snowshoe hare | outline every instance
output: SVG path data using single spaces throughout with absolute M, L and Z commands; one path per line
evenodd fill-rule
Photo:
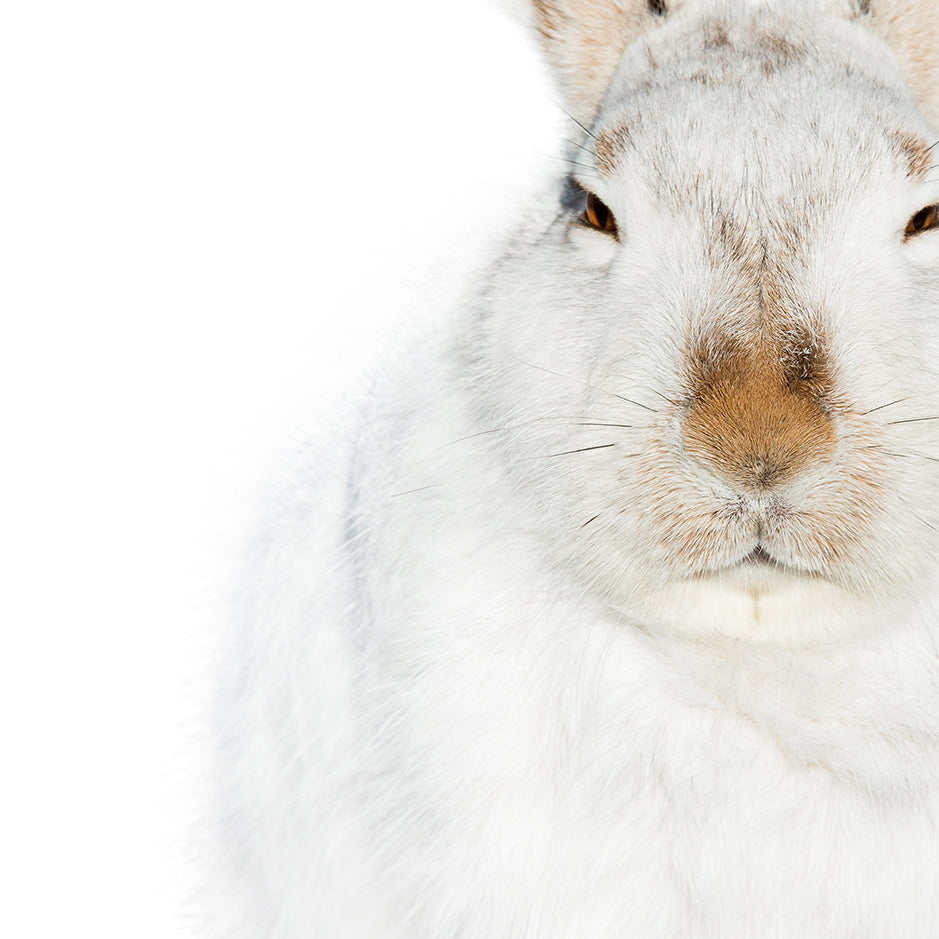
M 606 937 L 892 937 L 939 937 L 939 177 L 935 127 L 939 112 L 939 5 L 933 0 L 531 0 L 514 6 L 543 48 L 577 132 L 567 174 L 540 195 L 465 307 L 434 325 L 364 403 L 356 430 L 312 456 L 265 534 L 243 602 L 242 672 L 227 694 L 223 774 L 230 897 L 220 935 L 296 939 L 596 939 Z

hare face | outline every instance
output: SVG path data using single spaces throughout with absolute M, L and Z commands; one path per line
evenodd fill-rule
M 939 531 L 939 316 L 939 231 L 932 231 L 939 188 L 930 134 L 885 47 L 848 20 L 822 18 L 799 25 L 764 14 L 703 20 L 688 14 L 644 35 L 626 50 L 592 127 L 571 156 L 571 173 L 553 222 L 524 263 L 505 262 L 494 279 L 483 327 L 489 335 L 490 366 L 515 383 L 489 403 L 499 420 L 518 429 L 505 436 L 503 456 L 559 557 L 644 622 L 696 633 L 715 631 L 773 639 L 829 638 L 876 616 L 877 607 L 922 589 Z

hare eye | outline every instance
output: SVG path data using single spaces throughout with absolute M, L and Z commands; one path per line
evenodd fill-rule
M 599 198 L 591 193 L 587 193 L 586 207 L 581 219 L 582 223 L 597 230 L 606 232 L 615 236 L 618 234 L 616 222 L 612 212 Z
M 905 230 L 905 234 L 907 238 L 914 236 L 933 228 L 939 227 L 939 206 L 933 205 L 922 209 L 911 218 Z

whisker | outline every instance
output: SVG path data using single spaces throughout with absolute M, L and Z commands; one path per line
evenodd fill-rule
M 590 137 L 595 140 L 597 140 L 596 136 L 576 118 L 572 115 L 562 106 L 558 105 L 561 111 Z
M 935 420 L 939 420 L 939 416 L 932 416 L 930 417 L 918 417 L 885 422 L 889 425 L 892 425 L 928 421 Z
M 566 165 L 579 167 L 591 171 L 591 174 L 599 179 L 599 175 L 596 171 L 596 167 L 592 165 L 580 162 L 564 157 L 557 157 L 555 158 L 565 163 Z M 585 176 L 589 174 L 580 174 Z
M 884 450 L 884 453 L 889 456 L 910 459 L 915 458 L 919 458 L 933 462 L 939 463 L 939 458 L 930 456 L 924 454 L 912 452 L 904 453 Z
M 594 422 L 582 421 L 580 422 L 576 422 L 576 426 L 608 427 L 630 429 L 635 429 L 635 425 L 630 425 L 618 423 L 604 422 Z
M 656 409 L 619 394 L 572 377 L 563 375 L 545 367 L 530 363 L 513 356 L 520 364 L 543 371 L 547 373 L 566 380 L 575 382 L 589 388 L 602 392 L 618 399 L 642 408 L 653 413 L 658 413 Z
M 583 150 L 588 153 L 591 153 L 591 149 L 584 144 L 584 143 L 572 140 L 567 137 L 562 138 L 570 145 L 580 150 Z
M 654 394 L 661 398 L 669 404 L 673 406 L 678 406 L 678 402 L 659 391 L 653 388 L 647 389 L 650 393 Z M 627 376 L 618 374 L 615 374 L 610 377 L 628 380 Z M 631 402 L 641 407 L 648 407 L 632 400 Z M 648 408 L 650 410 L 654 410 L 656 409 Z M 627 401 L 631 399 L 623 399 Z
M 391 494 L 390 498 L 394 498 L 405 495 L 412 494 L 437 488 L 440 488 L 440 484 L 435 484 L 395 493 Z
M 861 416 L 866 416 L 877 411 L 884 409 L 903 402 L 909 400 L 909 396 L 907 396 L 881 405 L 861 413 Z
M 598 427 L 607 427 L 627 429 L 637 429 L 637 425 L 629 425 L 621 423 L 587 419 L 579 416 L 563 415 L 547 415 L 515 424 L 475 432 L 452 440 L 439 446 L 425 454 L 425 458 L 433 455 L 443 448 L 483 436 L 500 433 L 504 433 L 546 422 L 568 423 L 573 426 Z
M 614 395 L 622 400 L 653 413 L 658 413 L 657 409 L 621 395 L 618 394 Z
M 677 405 L 678 402 L 661 392 L 655 389 L 650 389 L 651 393 L 655 394 L 661 398 L 667 403 L 673 405 Z
M 516 424 L 479 431 L 447 442 L 425 453 L 421 460 L 426 460 L 445 448 L 480 437 L 517 430 L 546 422 L 555 422 L 561 425 L 634 429 L 636 425 L 630 425 L 611 422 L 582 420 L 578 417 L 566 415 L 547 415 Z M 547 458 L 613 447 L 619 445 L 614 442 L 602 445 L 590 446 L 545 455 L 544 457 L 530 457 L 529 459 Z M 389 498 L 393 498 L 440 488 L 442 484 L 433 484 L 408 490 L 392 493 Z M 626 456 L 636 456 L 639 454 L 629 454 Z
M 534 426 L 553 423 L 559 426 L 584 427 L 598 427 L 620 429 L 645 429 L 640 426 L 601 420 L 591 420 L 579 415 L 547 415 L 517 423 L 474 432 L 451 440 L 423 453 L 420 461 L 425 462 L 443 450 L 474 439 L 497 434 L 506 433 Z M 392 494 L 392 497 L 404 495 L 436 487 L 428 486 L 420 488 Z M 603 445 L 612 446 L 616 444 Z
M 608 444 L 586 447 L 569 450 L 545 455 L 543 458 L 549 458 L 566 455 L 570 455 L 580 453 L 596 450 L 606 449 L 617 446 L 616 442 Z
M 589 519 L 579 527 L 582 529 L 586 527 L 590 524 L 598 519 L 602 513 L 598 513 L 598 514 Z

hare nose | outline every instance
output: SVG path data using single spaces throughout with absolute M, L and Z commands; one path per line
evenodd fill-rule
M 691 403 L 682 425 L 682 440 L 687 454 L 736 488 L 758 493 L 780 486 L 831 455 L 836 441 L 832 424 L 823 404 L 826 379 L 823 361 L 817 352 L 807 352 L 803 345 L 796 354 L 762 338 L 746 345 L 728 340 L 691 356 L 692 390 Z
M 785 472 L 786 467 L 785 462 L 774 458 L 775 454 L 755 452 L 746 456 L 741 460 L 738 475 L 745 484 L 747 488 L 761 490 L 771 488 Z

